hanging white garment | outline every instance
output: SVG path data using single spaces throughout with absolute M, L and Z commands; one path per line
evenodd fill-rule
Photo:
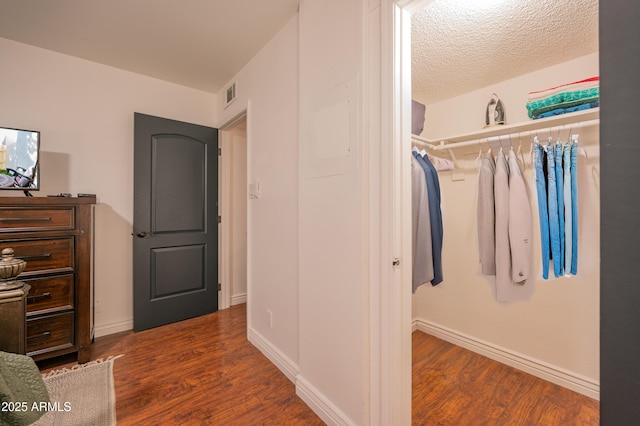
M 511 253 L 511 260 L 512 282 L 516 284 L 524 284 L 530 275 L 532 258 L 532 216 L 530 202 L 527 191 L 525 180 L 522 173 L 522 168 L 514 151 L 510 150 L 508 158 L 509 172 L 509 238 Z
M 425 283 L 430 282 L 434 279 L 434 274 L 432 242 L 430 218 L 426 179 L 424 170 L 416 158 L 412 154 L 411 163 L 412 189 L 412 244 L 413 252 L 412 275 L 412 283 L 413 293 L 421 285 Z
M 498 301 L 503 302 L 509 301 L 509 290 L 512 285 L 511 266 L 511 256 L 509 236 L 509 175 L 508 164 L 501 148 L 496 160 L 496 171 L 494 177 L 495 214 L 496 276 L 496 297 Z
M 481 264 L 481 271 L 483 275 L 496 275 L 495 248 L 495 215 L 494 186 L 495 162 L 490 151 L 482 158 L 479 172 L 478 185 L 477 224 L 478 230 L 479 260 Z

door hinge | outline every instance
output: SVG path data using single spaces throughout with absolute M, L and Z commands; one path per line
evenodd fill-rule
M 221 156 L 221 153 L 222 151 L 220 147 L 218 149 L 218 156 Z
M 219 214 L 217 218 L 218 223 L 221 223 L 221 217 Z
M 222 288 L 221 283 L 218 283 L 218 291 L 221 291 Z

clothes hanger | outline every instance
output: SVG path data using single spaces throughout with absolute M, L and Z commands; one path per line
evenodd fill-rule
M 475 160 L 474 162 L 476 170 L 477 171 L 479 171 L 482 165 L 482 140 L 480 139 L 478 139 L 478 143 L 479 149 L 478 155 Z
M 536 131 L 535 135 L 530 145 L 530 162 L 533 167 L 535 159 L 534 161 L 535 152 L 538 148 L 540 145 L 538 140 L 537 131 Z M 531 137 L 531 133 L 530 131 L 530 135 Z
M 522 166 L 522 167 L 523 172 L 526 168 L 526 163 L 525 159 L 524 154 L 522 151 L 522 142 L 521 135 L 519 132 L 518 137 L 518 148 L 516 152 L 516 156 L 520 159 Z
M 498 136 L 498 138 L 499 150 L 498 155 L 503 154 L 503 149 L 501 137 L 503 136 Z
M 522 142 L 521 133 L 518 133 L 518 148 L 516 153 L 519 154 L 522 152 Z

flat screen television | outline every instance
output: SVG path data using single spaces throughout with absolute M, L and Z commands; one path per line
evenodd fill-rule
M 25 191 L 25 195 L 29 195 L 29 191 L 39 190 L 39 157 L 40 135 L 39 131 L 0 127 L 0 190 L 20 190 Z

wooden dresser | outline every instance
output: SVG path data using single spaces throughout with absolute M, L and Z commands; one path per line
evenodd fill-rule
M 95 197 L 72 198 L 60 197 L 0 197 L 0 250 L 6 247 L 14 248 L 16 258 L 27 260 L 26 269 L 18 278 L 31 286 L 27 301 L 26 353 L 36 360 L 40 360 L 77 352 L 78 362 L 83 363 L 90 360 L 89 348 L 92 336 L 92 248 L 93 206 L 96 201 Z M 0 327 L 0 333 L 11 332 Z

